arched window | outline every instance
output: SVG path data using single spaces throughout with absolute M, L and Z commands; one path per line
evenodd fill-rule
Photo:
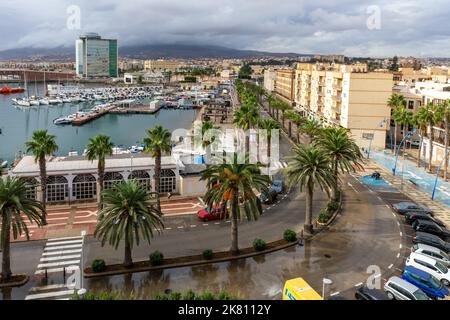
M 118 172 L 109 172 L 105 174 L 104 179 L 104 190 L 112 188 L 114 184 L 120 182 L 124 180 L 122 175 Z
M 176 176 L 173 170 L 167 169 L 163 169 L 162 171 L 161 169 L 160 184 L 159 193 L 166 193 L 173 192 L 176 188 Z
M 148 172 L 141 170 L 137 171 L 133 171 L 130 175 L 128 179 L 130 180 L 134 180 L 140 183 L 144 186 L 147 191 L 151 191 L 151 178 Z
M 96 180 L 94 176 L 90 174 L 82 174 L 76 176 L 73 181 L 72 186 L 72 194 L 75 199 L 80 200 L 87 199 L 91 199 L 95 198 L 97 193 L 96 186 Z
M 65 201 L 67 200 L 69 195 L 68 190 L 68 183 L 67 179 L 63 176 L 51 176 L 47 177 L 47 190 L 46 188 L 47 200 L 49 202 L 54 202 Z
M 37 195 L 37 188 L 39 184 L 38 181 L 34 178 L 22 178 L 25 180 L 27 189 L 26 196 L 29 199 L 36 199 Z

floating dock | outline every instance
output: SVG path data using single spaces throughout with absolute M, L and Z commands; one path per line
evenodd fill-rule
M 97 112 L 84 115 L 76 117 L 72 122 L 71 124 L 74 126 L 81 126 L 85 124 L 101 117 L 113 110 L 117 108 L 117 106 L 113 105 L 111 105 L 111 106 L 103 108 L 103 109 Z

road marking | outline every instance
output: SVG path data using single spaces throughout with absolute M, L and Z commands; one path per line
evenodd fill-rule
M 334 296 L 340 294 L 340 293 L 338 290 L 337 292 L 331 293 L 330 296 Z
M 79 254 L 75 255 L 62 255 L 51 257 L 46 258 L 42 258 L 41 257 L 40 262 L 59 261 L 57 260 L 70 259 L 79 258 L 82 256 Z
M 378 274 L 374 276 L 374 278 L 378 278 L 381 277 L 381 274 Z
M 376 197 L 381 201 L 382 201 L 382 198 L 379 196 Z
M 49 273 L 63 272 L 64 268 L 60 267 L 62 268 L 54 268 L 46 269 L 48 274 Z M 77 266 L 70 266 L 65 268 L 66 272 L 71 272 L 79 269 L 79 267 Z M 42 270 L 37 270 L 34 275 L 45 274 L 45 269 L 40 269 Z
M 192 225 L 189 227 L 193 228 L 197 227 L 197 225 Z
M 390 206 L 386 204 L 385 206 L 389 209 L 391 209 Z
M 67 290 L 55 292 L 44 293 L 29 295 L 24 299 L 26 300 L 45 299 L 48 298 L 62 296 L 70 295 L 74 294 L 75 290 L 73 289 L 69 290 Z
M 66 288 L 68 287 L 64 284 L 54 284 L 52 285 L 48 285 L 37 287 L 31 288 L 30 291 L 32 293 L 36 293 L 49 290 L 52 290 Z
M 56 238 L 48 239 L 47 242 L 61 241 L 66 240 L 78 240 L 83 239 L 79 236 L 75 236 L 77 237 L 68 237 Z
M 403 272 L 403 270 L 398 268 L 394 268 L 398 271 L 401 272 Z
M 82 251 L 82 249 L 75 249 L 73 250 L 65 250 L 57 251 L 43 252 L 42 256 L 51 256 L 62 255 L 66 254 L 81 253 Z
M 220 222 L 216 222 L 213 224 L 218 225 L 220 224 Z
M 348 186 L 352 188 L 356 193 L 359 193 L 359 191 L 357 191 L 355 187 L 349 182 L 347 182 Z
M 181 229 L 185 228 L 183 227 L 185 226 L 179 226 L 176 228 Z
M 37 268 L 40 269 L 52 267 L 57 267 L 62 266 L 79 264 L 80 262 L 80 260 L 71 260 L 67 261 L 57 262 L 48 263 L 38 264 Z
M 399 249 L 402 249 L 402 244 L 400 244 L 399 247 Z
M 393 264 L 390 264 L 388 267 L 388 269 L 391 269 L 393 266 Z
M 208 226 L 208 223 L 204 223 L 203 226 Z
M 51 247 L 45 247 L 44 250 L 45 251 L 57 250 L 73 248 L 71 249 L 80 248 L 81 248 L 81 242 L 80 244 L 72 245 L 59 246 Z
M 397 254 L 397 260 L 400 256 L 400 253 Z
M 75 244 L 79 243 L 81 244 L 83 240 L 67 240 L 69 241 L 64 241 L 48 242 L 47 241 L 46 246 L 62 245 L 67 244 Z
M 403 237 L 403 233 L 401 231 L 400 233 L 400 237 Z
M 168 230 L 172 230 L 172 228 L 170 227 L 168 227 L 164 229 Z
M 355 283 L 355 287 L 359 287 L 359 286 L 363 285 L 363 282 L 361 282 L 356 284 Z
M 399 228 L 400 226 L 400 224 L 397 220 L 397 224 Z
M 227 220 L 226 223 L 231 223 L 231 221 L 229 220 Z

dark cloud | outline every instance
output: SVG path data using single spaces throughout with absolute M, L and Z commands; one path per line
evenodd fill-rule
M 21 47 L 42 47 L 71 46 L 80 33 L 93 30 L 105 37 L 117 37 L 121 45 L 156 43 L 205 43 L 243 49 L 252 49 L 306 53 L 343 53 L 349 55 L 366 55 L 383 56 L 396 54 L 415 55 L 450 56 L 450 7 L 447 0 L 424 1 L 420 0 L 346 0 L 336 1 L 314 0 L 165 0 L 158 1 L 138 0 L 77 0 L 42 0 L 38 1 L 20 0 L 1 0 L 0 5 L 0 27 L 2 31 L 0 50 Z M 67 7 L 77 5 L 81 10 L 81 30 L 71 30 L 66 27 Z M 367 10 L 369 6 L 378 6 L 381 14 L 381 29 L 369 30 L 366 23 L 369 16 Z

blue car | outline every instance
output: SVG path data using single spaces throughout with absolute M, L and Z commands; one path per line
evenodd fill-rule
M 441 282 L 431 275 L 423 271 L 411 266 L 407 266 L 404 270 L 402 277 L 405 280 L 416 286 L 429 296 L 431 298 L 444 298 L 449 295 L 449 291 Z
M 274 180 L 272 183 L 270 188 L 274 190 L 279 194 L 283 192 L 284 188 L 284 185 L 282 180 Z

